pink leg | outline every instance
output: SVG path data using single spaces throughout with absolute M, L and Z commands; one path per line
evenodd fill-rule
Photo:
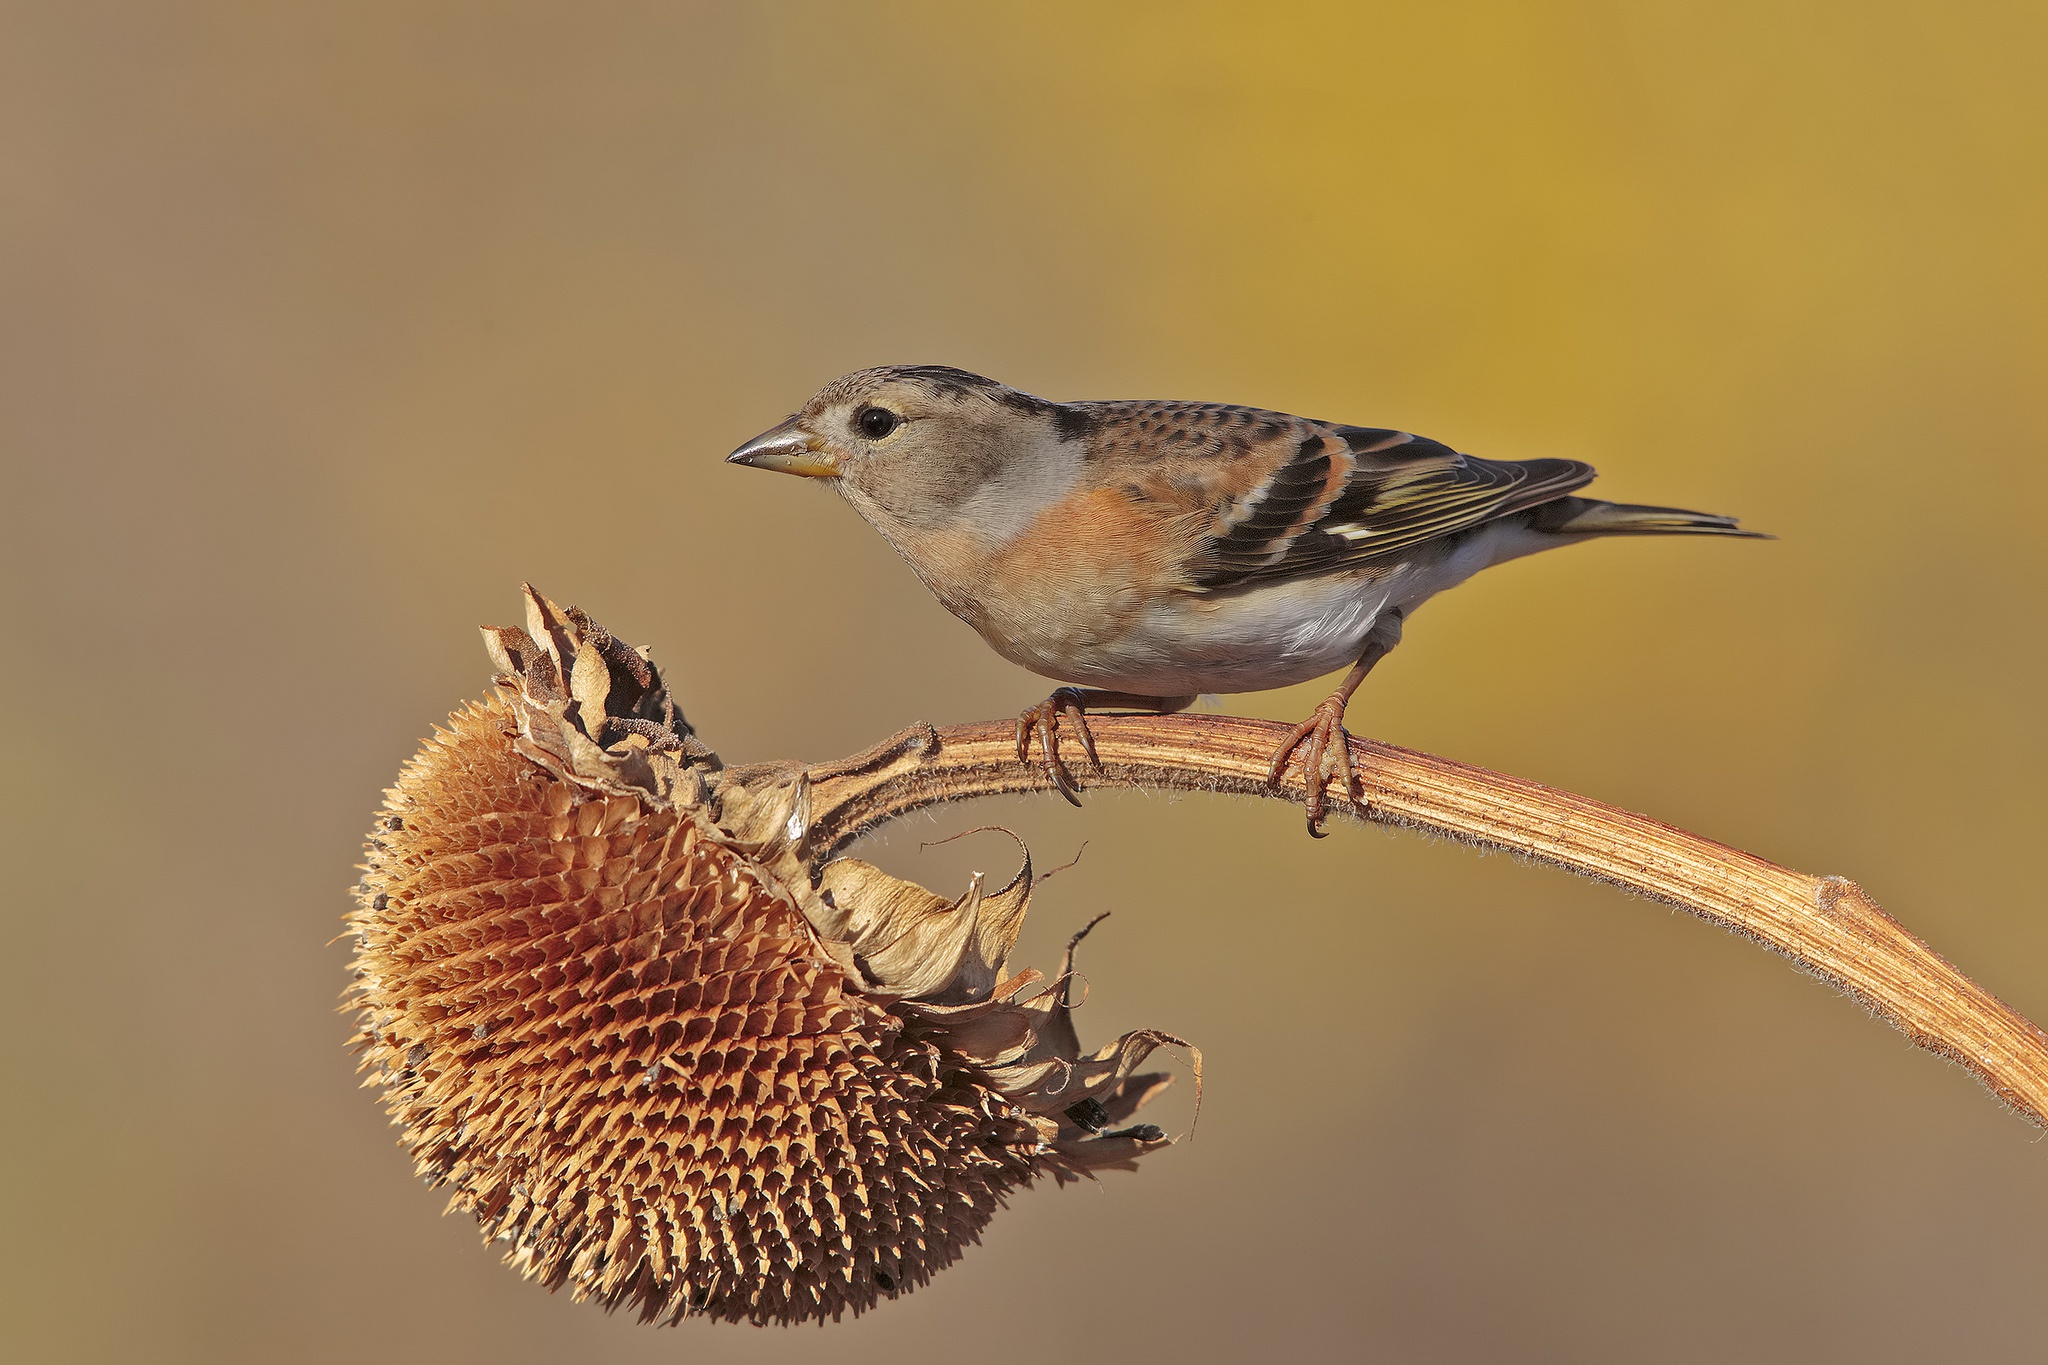
M 1362 790 L 1348 751 L 1349 738 L 1343 723 L 1349 700 L 1390 646 L 1376 639 L 1371 641 L 1338 688 L 1317 707 L 1309 718 L 1289 732 L 1276 751 L 1269 772 L 1269 784 L 1277 786 L 1293 753 L 1305 743 L 1303 774 L 1308 830 L 1313 837 L 1325 837 L 1320 827 L 1327 807 L 1327 785 L 1333 777 L 1347 800 L 1362 804 Z
M 1062 687 L 1018 717 L 1016 731 L 1018 761 L 1029 762 L 1031 742 L 1035 737 L 1040 751 L 1040 764 L 1049 780 L 1071 804 L 1080 805 L 1078 793 L 1058 753 L 1058 719 L 1064 715 L 1078 733 L 1091 764 L 1101 767 L 1093 738 L 1085 719 L 1086 710 L 1109 708 L 1166 714 L 1183 709 L 1194 701 L 1194 697 L 1160 698 L 1105 690 Z

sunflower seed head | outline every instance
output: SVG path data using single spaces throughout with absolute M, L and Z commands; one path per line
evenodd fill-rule
M 459 710 L 404 768 L 377 816 L 350 926 L 358 945 L 347 1000 L 369 1084 L 379 1087 L 421 1174 L 474 1216 L 524 1275 L 653 1321 L 697 1315 L 765 1323 L 841 1317 L 921 1285 L 964 1251 L 1013 1188 L 1127 1167 L 1169 1141 L 1152 1125 L 1114 1129 L 1171 1080 L 1137 1068 L 1173 1036 L 1145 1029 L 1083 1053 L 1066 1002 L 1072 950 L 1056 980 L 1006 966 L 1033 891 L 1030 861 L 997 891 L 976 882 L 951 901 L 854 859 L 807 863 L 804 775 L 793 767 L 726 770 L 680 716 L 650 658 L 528 588 L 526 626 L 484 632 L 499 673 L 493 697 Z

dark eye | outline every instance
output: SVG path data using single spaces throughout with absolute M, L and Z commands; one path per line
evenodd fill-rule
M 875 406 L 867 406 L 860 409 L 855 416 L 855 425 L 862 435 L 873 440 L 879 440 L 888 436 L 901 424 L 901 418 L 887 409 Z

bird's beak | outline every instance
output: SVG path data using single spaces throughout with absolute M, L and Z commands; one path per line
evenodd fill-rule
M 817 448 L 816 438 L 803 430 L 796 417 L 791 417 L 743 445 L 726 458 L 729 463 L 807 477 L 838 477 L 842 472 L 830 454 Z

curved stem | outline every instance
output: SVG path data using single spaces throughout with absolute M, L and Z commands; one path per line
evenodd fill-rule
M 2048 1035 L 1980 987 L 1892 919 L 1851 881 L 1799 873 L 1655 820 L 1536 783 L 1381 743 L 1353 739 L 1351 757 L 1365 784 L 1368 819 L 1513 851 L 1672 905 L 1755 940 L 1845 992 L 1921 1045 L 1966 1067 L 2005 1102 L 2038 1125 L 2048 1126 Z M 808 769 L 810 817 L 805 846 L 819 862 L 885 820 L 923 807 L 972 797 L 1054 790 L 1038 766 L 1017 762 L 1013 721 L 913 730 L 853 760 Z M 1304 788 L 1292 769 L 1280 787 L 1267 786 L 1266 769 L 1286 727 L 1277 722 L 1202 715 L 1090 717 L 1101 764 L 1069 763 L 1078 786 L 1203 790 L 1303 801 Z

